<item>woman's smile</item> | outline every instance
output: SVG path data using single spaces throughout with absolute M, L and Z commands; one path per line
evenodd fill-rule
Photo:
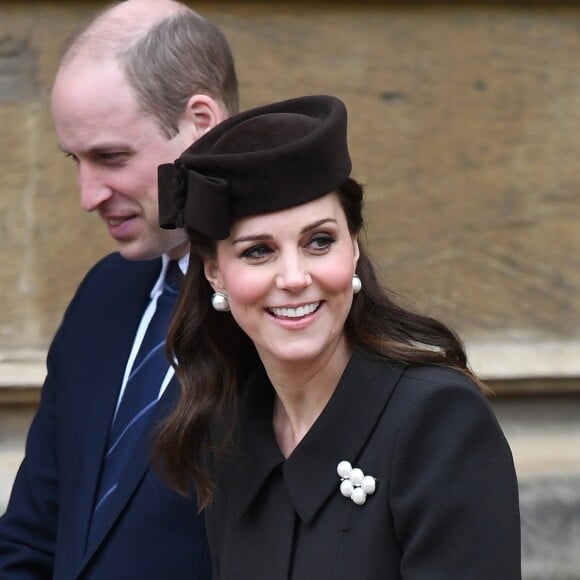
M 290 306 L 280 307 L 274 307 L 266 309 L 275 317 L 284 319 L 287 318 L 293 319 L 302 318 L 316 312 L 320 306 L 321 301 L 310 303 L 294 307 Z

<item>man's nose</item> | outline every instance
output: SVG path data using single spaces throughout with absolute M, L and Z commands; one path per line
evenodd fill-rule
M 81 163 L 78 167 L 77 172 L 77 181 L 80 193 L 80 205 L 83 210 L 89 212 L 95 211 L 101 204 L 111 198 L 112 194 L 112 189 L 106 184 L 99 171 Z

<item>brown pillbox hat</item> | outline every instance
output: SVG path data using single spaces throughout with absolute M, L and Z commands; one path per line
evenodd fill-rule
M 167 229 L 189 227 L 213 239 L 226 239 L 229 235 L 231 221 L 240 217 L 282 210 L 314 200 L 338 188 L 350 176 L 351 166 L 347 143 L 347 115 L 345 106 L 337 97 L 316 95 L 292 99 L 248 110 L 223 121 L 189 147 L 174 163 L 161 165 L 158 170 L 160 226 Z

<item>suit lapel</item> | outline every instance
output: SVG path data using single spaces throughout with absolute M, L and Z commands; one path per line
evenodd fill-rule
M 151 455 L 155 440 L 156 426 L 167 416 L 175 401 L 178 391 L 177 379 L 173 378 L 154 410 L 148 424 L 145 428 L 147 435 L 139 439 L 121 478 L 119 485 L 109 504 L 104 508 L 102 532 L 100 537 L 96 538 L 85 554 L 85 564 L 89 561 L 106 537 L 112 527 L 144 478 L 151 464 Z
M 85 552 L 87 534 L 96 495 L 102 461 L 106 446 L 109 430 L 117 402 L 124 371 L 138 325 L 149 299 L 149 293 L 159 273 L 161 260 L 139 264 L 130 264 L 118 275 L 123 278 L 115 286 L 114 295 L 107 301 L 107 319 L 105 323 L 100 319 L 94 327 L 104 329 L 94 340 L 97 365 L 87 380 L 86 392 L 93 395 L 86 399 L 86 408 L 83 414 L 87 419 L 87 424 L 83 431 L 84 439 L 80 445 L 83 453 L 76 507 L 73 511 L 76 521 L 75 529 L 79 532 L 72 537 L 71 556 L 78 557 L 79 573 L 87 559 Z

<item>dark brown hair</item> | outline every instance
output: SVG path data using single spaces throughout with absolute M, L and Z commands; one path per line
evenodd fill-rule
M 250 340 L 235 322 L 230 313 L 216 313 L 210 305 L 212 291 L 204 276 L 203 259 L 215 256 L 215 243 L 191 230 L 189 234 L 192 245 L 189 269 L 167 340 L 169 358 L 176 361 L 176 373 L 181 385 L 181 396 L 175 409 L 162 426 L 156 449 L 156 459 L 168 483 L 185 495 L 194 484 L 201 510 L 211 502 L 213 487 L 210 472 L 203 467 L 202 454 L 207 450 L 211 456 L 227 447 L 235 416 L 236 390 L 259 361 L 255 348 Z M 396 304 L 388 292 L 380 284 L 360 236 L 363 226 L 363 188 L 350 177 L 336 192 L 345 213 L 350 233 L 359 235 L 359 257 L 357 271 L 362 283 L 362 290 L 355 297 L 345 324 L 345 331 L 350 344 L 390 360 L 405 364 L 433 364 L 451 367 L 468 376 L 481 388 L 485 388 L 468 368 L 465 351 L 458 336 L 440 321 L 415 313 Z M 207 436 L 211 423 L 222 418 L 227 414 L 225 436 L 208 447 Z

